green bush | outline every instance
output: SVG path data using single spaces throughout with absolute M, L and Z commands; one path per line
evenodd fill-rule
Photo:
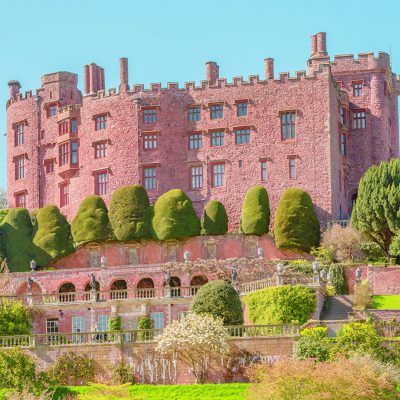
M 274 232 L 275 240 L 278 248 L 309 252 L 312 247 L 318 245 L 320 236 L 320 225 L 314 210 L 311 198 L 304 190 L 296 188 L 289 188 L 284 191 L 277 206 L 275 219 Z
M 22 208 L 9 209 L 10 210 L 0 227 L 0 232 L 4 239 L 4 243 L 5 255 L 7 259 L 8 266 L 11 272 L 30 271 L 30 262 L 33 257 L 33 248 L 31 240 L 33 229 L 29 213 L 26 209 Z
M 207 235 L 223 235 L 227 232 L 228 228 L 228 218 L 226 210 L 223 204 L 216 200 L 211 200 L 206 206 L 204 210 L 203 218 L 201 222 L 202 234 Z
M 255 324 L 286 324 L 295 321 L 301 324 L 305 323 L 308 319 L 311 313 L 315 310 L 316 304 L 315 292 L 311 289 L 300 285 L 294 286 L 280 286 L 263 289 L 249 294 L 244 297 L 244 301 L 246 305 L 249 319 Z
M 9 211 L 9 209 L 0 209 L 0 225 L 3 222 Z
M 222 280 L 214 280 L 202 286 L 194 297 L 191 304 L 190 309 L 191 312 L 197 314 L 206 314 L 223 320 L 224 325 L 239 325 L 243 324 L 243 310 L 239 295 L 233 287 L 228 283 Z
M 39 266 L 45 266 L 50 261 L 64 256 L 74 251 L 70 229 L 70 226 L 65 217 L 60 212 L 57 206 L 49 205 L 38 210 L 33 228 L 33 237 L 32 241 L 34 246 L 34 258 Z
M 143 315 L 138 317 L 138 323 L 137 328 L 139 331 L 142 330 L 146 331 L 152 329 L 152 321 L 150 317 L 146 315 Z M 141 341 L 145 341 L 150 339 L 151 337 L 151 333 L 147 332 L 138 332 L 138 340 Z
M 197 217 L 191 201 L 185 193 L 179 189 L 174 189 L 165 193 L 159 197 L 154 205 L 153 210 L 152 224 L 155 238 L 159 240 L 166 240 L 177 239 L 200 235 L 200 222 Z
M 29 320 L 30 316 L 28 310 L 23 303 L 19 301 L 9 300 L 6 299 L 0 302 L 0 336 L 15 335 L 25 335 L 31 333 L 31 326 Z
M 150 220 L 150 205 L 147 193 L 142 186 L 127 186 L 118 189 L 113 192 L 109 207 L 109 217 L 112 228 L 118 241 L 137 240 L 151 237 Z
M 265 188 L 261 186 L 253 186 L 246 193 L 242 207 L 241 224 L 240 230 L 245 234 L 252 235 L 262 235 L 269 232 L 270 214 L 269 197 Z
M 121 329 L 121 319 L 119 316 L 115 316 L 108 319 L 108 330 L 111 331 L 120 331 Z
M 106 241 L 112 238 L 112 233 L 108 216 L 108 211 L 103 199 L 95 194 L 87 197 L 80 205 L 76 215 L 72 222 L 71 227 L 72 235 L 73 239 L 76 244 L 81 244 L 93 241 L 100 241 L 98 242 Z
M 335 290 L 335 294 L 338 295 L 345 294 L 348 292 L 345 277 L 345 273 L 343 265 L 339 264 L 331 264 L 329 268 L 329 272 L 330 272 L 332 276 L 332 280 L 331 281 L 333 286 Z
M 301 338 L 295 343 L 294 352 L 294 357 L 301 360 L 311 358 L 315 359 L 319 361 L 326 361 L 329 359 L 331 352 L 333 346 L 331 341 L 327 337 L 327 328 L 323 327 L 318 327 L 314 328 L 304 329 L 301 333 Z

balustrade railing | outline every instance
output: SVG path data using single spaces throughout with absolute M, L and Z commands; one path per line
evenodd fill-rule
M 267 278 L 249 282 L 242 283 L 240 286 L 240 293 L 244 294 L 247 293 L 273 286 L 277 286 L 279 284 L 276 275 Z

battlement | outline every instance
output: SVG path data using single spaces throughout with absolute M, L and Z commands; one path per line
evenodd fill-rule
M 64 81 L 70 83 L 74 85 L 77 85 L 78 79 L 78 75 L 74 73 L 64 71 L 60 71 L 58 72 L 46 74 L 42 76 L 41 81 L 42 86 L 46 85 L 47 84 L 59 82 Z
M 344 71 L 342 72 L 347 72 L 351 69 L 352 70 L 356 69 L 359 70 L 373 70 L 377 69 L 390 70 L 390 57 L 387 53 L 383 52 L 379 52 L 377 57 L 373 52 L 367 52 L 363 53 L 358 53 L 357 59 L 354 54 L 344 54 L 334 55 L 334 60 L 330 62 L 333 68 L 336 72 Z
M 79 104 L 73 104 L 75 105 L 70 105 L 63 107 L 59 108 L 57 116 L 57 121 L 61 121 L 68 118 L 75 118 L 79 116 L 80 114 L 80 110 L 82 106 Z

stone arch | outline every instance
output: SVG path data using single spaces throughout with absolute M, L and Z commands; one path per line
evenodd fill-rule
M 58 292 L 61 293 L 67 293 L 74 292 L 76 291 L 75 286 L 72 282 L 65 282 L 59 286 Z
M 75 300 L 75 285 L 70 282 L 66 282 L 61 285 L 60 286 L 58 290 L 59 296 L 58 295 L 60 304 L 61 303 L 65 303 L 74 302 Z
M 36 281 L 32 283 L 32 300 L 34 304 L 38 304 L 42 303 L 42 296 L 43 292 L 42 288 L 39 283 L 36 282 Z M 20 285 L 15 294 L 23 301 L 25 301 L 28 293 L 28 286 L 27 282 L 25 282 Z
M 208 279 L 206 276 L 202 275 L 197 275 L 193 277 L 192 278 L 190 282 L 190 286 L 203 286 L 204 284 L 208 283 Z
M 125 280 L 121 279 L 116 279 L 111 285 L 111 289 L 110 287 L 111 293 L 111 299 L 126 299 L 128 295 L 127 290 L 127 283 Z
M 92 289 L 90 284 L 90 280 L 85 286 L 85 292 L 90 291 Z M 100 285 L 99 281 L 96 281 L 96 291 L 100 291 Z
M 154 287 L 154 283 L 153 279 L 149 278 L 142 278 L 137 284 L 137 297 L 140 298 L 150 298 L 154 297 L 155 293 Z
M 170 293 L 171 297 L 181 297 L 181 282 L 180 278 L 176 276 L 172 276 L 170 279 L 170 286 L 171 290 Z M 164 288 L 166 285 L 165 280 L 164 282 Z

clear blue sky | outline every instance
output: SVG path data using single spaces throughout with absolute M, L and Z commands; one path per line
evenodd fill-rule
M 129 57 L 129 83 L 172 82 L 199 81 L 205 78 L 205 62 L 211 60 L 219 62 L 221 77 L 246 76 L 253 74 L 263 74 L 263 58 L 275 57 L 275 72 L 304 70 L 310 50 L 310 35 L 320 31 L 327 31 L 327 45 L 330 55 L 371 51 L 389 51 L 391 46 L 393 70 L 400 74 L 400 51 L 398 5 L 395 0 L 378 2 L 353 0 L 324 1 L 216 0 L 185 1 L 181 0 L 155 0 L 147 1 L 125 0 L 70 0 L 66 1 L 34 0 L 2 0 L 0 6 L 0 103 L 0 186 L 6 186 L 5 137 L 6 125 L 5 104 L 8 97 L 7 82 L 12 79 L 20 80 L 23 91 L 39 88 L 41 74 L 62 70 L 79 73 L 79 86 L 82 90 L 83 65 L 94 61 L 105 69 L 107 87 L 118 86 L 119 74 L 118 57 Z

